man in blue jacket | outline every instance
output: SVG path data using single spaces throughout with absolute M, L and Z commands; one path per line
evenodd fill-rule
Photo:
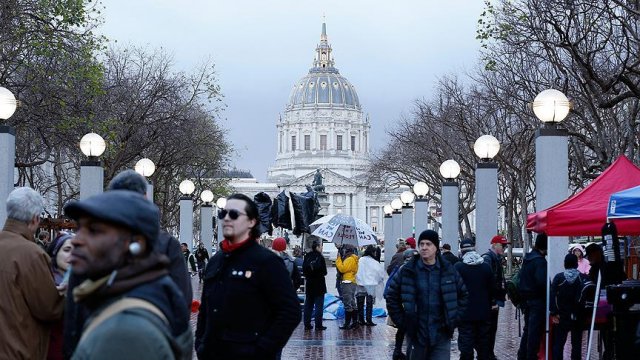
M 403 266 L 396 273 L 390 281 L 385 298 L 389 315 L 394 323 L 400 328 L 405 330 L 408 341 L 407 358 L 412 359 L 449 359 L 451 351 L 451 340 L 454 330 L 458 326 L 461 314 L 465 311 L 468 301 L 468 294 L 462 279 L 454 267 L 447 261 L 443 260 L 439 253 L 439 236 L 434 230 L 425 230 L 420 235 L 418 241 L 419 256 L 415 257 Z
M 518 290 L 524 300 L 523 306 L 524 316 L 524 328 L 518 353 L 518 360 L 533 360 L 537 359 L 541 341 L 545 328 L 545 321 L 547 286 L 548 281 L 546 256 L 547 252 L 547 235 L 543 233 L 537 235 L 533 250 L 525 255 L 520 273 L 520 278 Z
M 258 216 L 258 209 L 255 203 L 245 195 L 235 194 L 227 198 L 226 206 L 218 214 L 225 239 L 221 243 L 221 250 L 210 259 L 205 271 L 201 305 L 197 324 L 195 345 L 198 359 L 276 359 L 301 319 L 300 305 L 292 284 L 291 278 L 281 258 L 255 241 L 260 234 Z

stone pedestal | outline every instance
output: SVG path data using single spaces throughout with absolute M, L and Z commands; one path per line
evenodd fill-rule
M 206 205 L 201 205 L 200 212 L 201 225 L 200 230 L 200 238 L 206 249 L 211 255 L 212 249 L 212 240 L 214 236 L 213 231 L 213 206 L 204 204 Z
M 497 234 L 498 211 L 497 176 L 498 167 L 496 163 L 478 163 L 476 170 L 476 248 L 482 248 L 489 244 L 492 237 Z
M 441 245 L 445 243 L 451 245 L 452 249 L 458 249 L 458 237 L 459 215 L 458 202 L 459 190 L 457 182 L 447 181 L 443 183 L 442 192 L 442 234 Z
M 80 200 L 83 200 L 93 195 L 102 193 L 104 189 L 104 170 L 100 161 L 98 160 L 87 160 L 85 161 L 81 161 L 80 188 Z
M 8 196 L 14 188 L 15 160 L 15 129 L 9 126 L 4 126 L 0 126 L 0 228 L 3 227 L 7 216 L 6 209 L 6 201 Z
M 179 241 L 187 244 L 190 250 L 194 249 L 193 248 L 193 201 L 191 197 L 187 196 L 180 197 L 180 208 Z

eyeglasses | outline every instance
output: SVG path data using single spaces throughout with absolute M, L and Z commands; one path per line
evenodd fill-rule
M 221 209 L 218 213 L 218 219 L 223 220 L 226 216 L 228 214 L 231 220 L 236 220 L 241 215 L 245 215 L 247 214 L 234 209 L 227 210 L 225 209 Z

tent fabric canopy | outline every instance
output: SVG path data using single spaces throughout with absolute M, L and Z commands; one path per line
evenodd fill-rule
M 527 222 L 527 229 L 539 233 L 543 232 L 550 236 L 600 236 L 602 227 L 606 223 L 609 198 L 613 193 L 640 185 L 640 169 L 624 156 L 620 156 L 616 161 L 585 188 L 567 199 L 547 209 L 528 215 Z M 619 235 L 640 235 L 640 220 L 615 220 Z
M 607 215 L 609 219 L 623 219 L 627 218 L 629 219 L 633 218 L 637 219 L 640 218 L 640 185 L 632 188 L 615 193 L 611 195 L 609 202 Z

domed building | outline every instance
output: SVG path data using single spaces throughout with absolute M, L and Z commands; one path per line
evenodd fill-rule
M 320 43 L 316 46 L 314 63 L 308 73 L 293 85 L 284 114 L 277 122 L 277 152 L 275 164 L 268 169 L 268 181 L 277 184 L 279 188 L 295 192 L 305 192 L 305 186 L 314 182 L 316 171 L 320 170 L 327 195 L 328 208 L 322 211 L 327 214 L 343 213 L 363 219 L 375 229 L 382 232 L 382 206 L 390 201 L 385 195 L 369 194 L 364 179 L 369 164 L 370 140 L 370 123 L 368 117 L 364 115 L 356 89 L 336 68 L 331 46 L 328 40 L 325 24 L 323 22 Z
M 364 115 L 355 87 L 336 69 L 332 53 L 332 49 L 328 41 L 325 24 L 323 24 L 320 42 L 316 49 L 316 55 L 310 72 L 294 84 L 284 114 L 277 123 L 278 149 L 275 164 L 269 168 L 268 175 L 269 180 L 281 184 L 287 184 L 317 169 L 329 169 L 345 178 L 352 178 L 365 173 L 368 164 L 370 123 Z

